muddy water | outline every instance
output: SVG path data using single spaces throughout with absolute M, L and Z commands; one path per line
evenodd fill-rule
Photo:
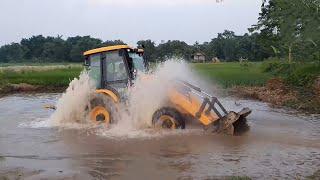
M 236 102 L 232 99 L 222 99 L 228 109 L 240 110 L 244 105 L 253 109 L 253 113 L 249 118 L 251 130 L 243 136 L 233 137 L 204 133 L 199 125 L 192 125 L 186 130 L 171 132 L 155 132 L 151 130 L 136 132 L 134 136 L 112 136 L 112 133 L 103 133 L 95 129 L 70 129 L 51 127 L 46 124 L 46 120 L 53 111 L 41 108 L 47 104 L 55 104 L 60 94 L 36 94 L 34 95 L 14 95 L 0 99 L 0 177 L 32 179 L 144 179 L 217 179 L 228 176 L 248 176 L 254 179 L 282 179 L 303 178 L 320 169 L 320 117 L 316 115 L 303 115 L 287 110 L 270 108 L 266 104 L 254 101 L 242 100 Z

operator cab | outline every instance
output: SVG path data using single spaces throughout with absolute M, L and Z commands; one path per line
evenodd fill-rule
M 114 92 L 118 92 L 121 97 L 127 87 L 132 85 L 132 80 L 135 79 L 138 72 L 147 72 L 147 64 L 143 57 L 144 51 L 141 49 L 134 49 L 126 45 L 117 45 L 115 46 L 111 46 L 94 49 L 84 52 L 85 60 L 85 65 L 91 79 L 94 80 L 97 89 L 108 89 Z

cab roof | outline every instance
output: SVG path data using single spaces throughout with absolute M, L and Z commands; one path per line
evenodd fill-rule
M 115 50 L 124 49 L 133 49 L 130 46 L 126 45 L 116 45 L 112 46 L 108 46 L 94 49 L 90 50 L 87 51 L 82 54 L 85 56 L 98 53 L 103 52 L 111 51 Z

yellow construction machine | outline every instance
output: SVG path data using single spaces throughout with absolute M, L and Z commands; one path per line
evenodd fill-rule
M 110 46 L 94 49 L 84 52 L 85 60 L 85 65 L 89 73 L 90 78 L 96 83 L 96 89 L 94 97 L 90 101 L 88 109 L 90 119 L 95 123 L 113 123 L 118 117 L 119 108 L 118 104 L 126 101 L 126 91 L 129 86 L 132 86 L 138 72 L 146 72 L 148 68 L 148 63 L 145 59 L 143 49 L 132 48 L 126 45 L 117 45 L 115 46 Z M 227 111 L 222 105 L 216 97 L 210 95 L 199 88 L 181 80 L 175 80 L 172 87 L 168 92 L 167 101 L 166 105 L 154 112 L 151 120 L 154 127 L 177 129 L 184 129 L 186 125 L 185 120 L 190 118 L 201 122 L 205 128 L 218 133 L 224 133 L 232 135 L 236 133 L 238 128 L 247 128 L 245 118 L 251 113 L 251 109 L 245 108 L 239 112 Z

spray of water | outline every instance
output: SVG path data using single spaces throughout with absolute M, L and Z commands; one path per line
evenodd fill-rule
M 91 94 L 94 92 L 94 83 L 91 81 L 87 72 L 83 71 L 78 78 L 76 78 L 70 82 L 69 86 L 58 101 L 56 105 L 56 110 L 50 118 L 50 124 L 53 126 L 73 126 L 76 124 L 82 124 L 80 125 L 88 124 L 86 108 L 89 102 Z
M 187 81 L 196 85 L 205 84 L 190 68 L 189 65 L 182 60 L 175 59 L 173 60 L 169 60 L 157 66 L 152 73 L 147 74 L 140 72 L 133 85 L 128 91 L 128 102 L 126 106 L 120 109 L 120 119 L 116 124 L 112 124 L 108 129 L 99 129 L 97 133 L 107 136 L 124 136 L 128 137 L 145 136 L 150 136 L 150 129 L 152 121 L 152 116 L 155 111 L 164 106 L 167 99 L 168 90 L 175 80 L 178 79 Z M 59 100 L 57 104 L 57 109 L 51 117 L 50 119 L 52 126 L 71 127 L 81 125 L 91 125 L 90 120 L 88 120 L 87 112 L 85 109 L 95 88 L 87 73 L 83 72 L 78 79 L 73 80 L 66 91 Z
M 154 112 L 166 105 L 168 95 L 168 91 L 177 79 L 187 81 L 196 85 L 201 84 L 207 84 L 193 72 L 189 65 L 180 59 L 172 59 L 174 60 L 169 60 L 157 66 L 155 70 L 150 74 L 138 73 L 139 75 L 135 81 L 133 86 L 129 88 L 128 97 L 128 104 L 126 107 L 126 111 L 121 113 L 121 118 L 119 122 L 106 131 L 100 131 L 99 133 L 106 136 L 113 136 L 120 137 L 118 136 L 135 137 L 152 137 L 166 134 L 170 134 L 173 132 L 165 131 L 154 131 L 150 130 L 152 123 L 152 117 Z M 195 130 L 176 131 L 173 133 L 189 133 Z
M 132 123 L 134 127 L 144 128 L 150 126 L 153 113 L 157 110 L 165 105 L 167 99 L 168 93 L 169 88 L 173 85 L 174 81 L 178 79 L 183 80 L 187 80 L 196 77 L 191 71 L 188 65 L 181 60 L 177 59 L 167 61 L 159 65 L 152 74 L 141 74 L 137 79 L 134 86 L 130 89 L 129 94 L 129 105 L 128 109 L 131 114 Z

